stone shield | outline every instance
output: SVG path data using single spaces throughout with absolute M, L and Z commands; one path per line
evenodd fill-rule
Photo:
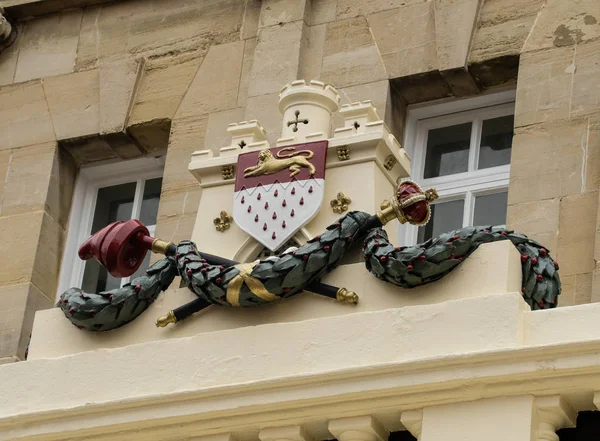
M 236 174 L 233 215 L 235 223 L 243 230 L 273 252 L 277 250 L 317 214 L 322 203 L 324 194 L 326 156 L 328 141 L 315 142 L 249 152 L 239 155 Z

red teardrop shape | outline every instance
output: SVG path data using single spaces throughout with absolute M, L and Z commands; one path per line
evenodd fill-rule
M 276 238 L 277 237 L 275 232 L 273 232 L 272 235 L 272 239 L 275 240 Z
M 276 189 L 274 193 L 274 196 L 277 197 L 278 195 L 278 189 Z
M 257 214 L 254 219 L 255 222 L 258 222 L 259 218 L 259 217 Z
M 293 187 L 291 191 L 291 194 L 294 195 L 295 193 L 295 187 Z
M 250 213 L 252 209 L 252 207 L 250 204 L 247 209 L 247 212 Z
M 311 193 L 313 192 L 313 188 L 314 187 L 310 186 L 308 192 Z
M 264 231 L 268 230 L 266 229 L 268 228 L 266 223 L 264 223 L 263 228 Z
M 286 228 L 286 224 L 285 219 L 282 223 L 282 228 L 285 229 Z
M 285 207 L 286 207 L 287 203 L 285 199 L 284 199 L 282 203 L 282 206 Z
M 269 205 L 268 200 L 265 204 L 264 208 L 267 209 L 269 208 Z
M 257 196 L 257 200 L 261 200 L 261 194 L 260 192 Z
M 273 220 L 277 219 L 277 215 L 275 211 L 272 216 L 272 218 Z
M 245 198 L 246 197 L 242 196 L 241 203 L 244 204 L 245 202 Z
M 304 199 L 302 196 L 299 202 L 300 205 L 303 205 L 304 203 Z
M 292 209 L 290 215 L 292 217 L 294 217 L 295 213 L 294 209 Z

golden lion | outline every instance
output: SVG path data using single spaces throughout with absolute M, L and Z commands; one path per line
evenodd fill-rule
M 302 168 L 308 168 L 311 176 L 316 172 L 315 166 L 308 161 L 314 156 L 314 152 L 307 150 L 303 150 L 295 151 L 295 147 L 287 147 L 280 150 L 275 158 L 271 151 L 267 149 L 261 151 L 258 156 L 258 162 L 256 166 L 249 167 L 244 170 L 244 177 L 252 177 L 273 174 L 287 168 L 291 171 L 290 178 L 300 173 Z M 282 155 L 283 151 L 294 151 L 293 153 Z M 299 156 L 305 154 L 307 156 Z

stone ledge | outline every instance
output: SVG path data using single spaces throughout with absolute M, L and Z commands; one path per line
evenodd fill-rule
M 413 289 L 403 289 L 378 280 L 367 271 L 362 263 L 343 265 L 323 278 L 323 282 L 352 289 L 361 297 L 357 306 L 346 305 L 311 293 L 300 294 L 279 303 L 258 308 L 222 308 L 214 306 L 180 323 L 164 328 L 156 328 L 154 324 L 158 317 L 196 297 L 186 288 L 170 290 L 160 296 L 146 312 L 133 322 L 118 330 L 105 333 L 88 333 L 75 328 L 64 316 L 61 310 L 56 308 L 38 312 L 34 323 L 33 336 L 29 351 L 29 360 L 60 357 L 98 349 L 123 347 L 152 341 L 191 337 L 212 331 L 241 330 L 252 326 L 299 321 L 411 306 L 437 304 L 449 301 L 509 292 L 520 292 L 521 272 L 518 252 L 508 241 L 483 245 L 459 267 L 440 281 Z
M 0 366 L 0 439 L 43 439 L 62 440 L 92 436 L 98 440 L 173 439 L 191 433 L 202 435 L 230 432 L 254 432 L 264 427 L 326 421 L 336 418 L 414 409 L 415 402 L 424 407 L 498 397 L 531 395 L 535 396 L 581 392 L 585 394 L 600 390 L 600 331 L 594 319 L 600 312 L 600 305 L 585 305 L 591 312 L 582 317 L 581 308 L 564 308 L 565 314 L 588 330 L 584 338 L 577 337 L 569 344 L 530 344 L 531 318 L 539 316 L 541 325 L 534 333 L 550 331 L 542 321 L 549 311 L 529 312 L 519 293 L 458 300 L 439 304 L 353 314 L 331 318 L 244 328 L 242 341 L 237 329 L 166 341 L 146 343 L 122 348 L 91 351 L 70 356 Z M 573 328 L 560 325 L 564 334 L 573 334 Z

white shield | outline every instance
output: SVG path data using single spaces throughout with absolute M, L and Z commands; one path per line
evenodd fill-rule
M 291 238 L 297 231 L 317 214 L 322 203 L 324 193 L 325 165 L 327 149 L 327 140 L 311 143 L 272 148 L 267 150 L 251 152 L 239 155 L 236 176 L 233 215 L 235 223 L 242 229 L 272 251 L 275 251 Z

